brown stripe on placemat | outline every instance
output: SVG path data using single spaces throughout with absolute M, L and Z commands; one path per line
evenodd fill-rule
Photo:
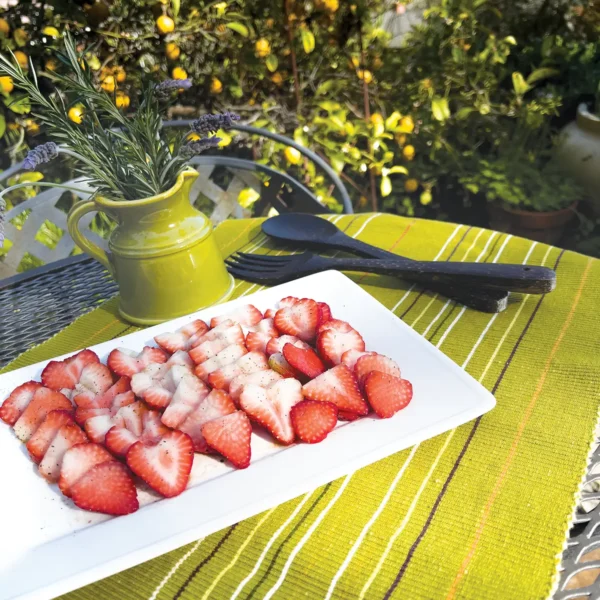
M 467 438 L 457 458 L 436 499 L 421 531 L 412 545 L 392 584 L 384 596 L 384 600 L 388 600 L 400 582 L 410 563 L 414 554 L 428 530 L 440 504 L 462 461 L 480 424 L 482 417 L 478 417 L 475 421 Z M 511 351 L 495 384 L 491 391 L 494 395 L 500 385 L 516 353 L 538 312 L 541 305 L 547 294 L 543 294 L 536 305 L 529 318 L 524 328 Z M 556 270 L 565 251 L 563 248 L 557 258 L 554 268 Z

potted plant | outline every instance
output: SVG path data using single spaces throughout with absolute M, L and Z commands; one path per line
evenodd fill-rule
M 148 325 L 187 314 L 225 299 L 232 289 L 232 282 L 215 242 L 210 221 L 189 203 L 189 189 L 199 173 L 187 166 L 189 158 L 219 144 L 219 138 L 214 135 L 219 129 L 228 129 L 238 117 L 230 113 L 203 116 L 194 122 L 191 131 L 172 136 L 162 128 L 162 116 L 179 90 L 191 87 L 191 80 L 168 80 L 158 84 L 147 82 L 143 88 L 134 114 L 127 113 L 117 86 L 108 92 L 95 85 L 92 71 L 69 34 L 64 36 L 64 50 L 55 55 L 61 67 L 48 75 L 54 83 L 55 91 L 49 95 L 41 91 L 33 68 L 29 69 L 31 78 L 14 57 L 0 56 L 0 75 L 10 77 L 15 86 L 27 95 L 36 115 L 52 140 L 30 151 L 23 164 L 24 168 L 32 169 L 62 154 L 73 158 L 84 181 L 78 186 L 36 182 L 37 186 L 54 186 L 90 194 L 89 200 L 76 203 L 70 213 L 68 221 L 70 235 L 81 248 L 106 266 L 120 285 L 120 313 L 131 322 Z M 86 239 L 78 229 L 78 221 L 85 213 L 101 210 L 118 222 L 110 237 L 107 252 Z M 7 188 L 0 193 L 0 204 L 4 194 L 27 183 Z

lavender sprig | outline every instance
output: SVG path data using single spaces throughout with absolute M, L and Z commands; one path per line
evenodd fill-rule
M 216 133 L 219 129 L 227 130 L 231 128 L 234 122 L 239 120 L 240 116 L 234 113 L 228 112 L 220 114 L 206 114 L 191 123 L 191 130 L 199 135 L 204 135 L 212 133 Z
M 157 84 L 155 87 L 155 91 L 157 96 L 162 99 L 167 99 L 172 91 L 182 89 L 186 90 L 191 88 L 193 84 L 191 79 L 169 79 Z
M 29 151 L 25 159 L 22 164 L 22 168 L 25 170 L 32 170 L 41 164 L 49 162 L 58 156 L 58 146 L 53 142 L 48 142 L 38 146 Z
M 194 156 L 202 153 L 209 148 L 218 146 L 221 141 L 221 138 L 214 136 L 190 142 L 181 147 L 180 153 L 186 160 Z

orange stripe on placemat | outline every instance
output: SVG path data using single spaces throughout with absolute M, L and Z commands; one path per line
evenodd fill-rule
M 585 269 L 572 306 L 553 346 L 531 400 L 518 427 L 517 434 L 512 444 L 505 462 L 491 494 L 485 505 L 482 516 L 469 551 L 464 559 L 447 595 L 446 600 L 450 600 L 454 598 L 459 585 L 467 571 L 476 551 L 493 505 L 499 493 L 517 452 L 518 445 L 543 388 L 553 360 L 563 339 L 575 313 L 592 264 L 592 259 L 590 258 Z

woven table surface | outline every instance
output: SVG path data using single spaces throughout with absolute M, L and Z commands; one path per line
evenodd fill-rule
M 524 599 L 549 597 L 558 582 L 558 567 L 593 441 L 600 397 L 600 320 L 596 317 L 600 287 L 600 261 L 501 233 L 454 224 L 416 220 L 380 214 L 328 217 L 353 237 L 417 259 L 527 263 L 554 267 L 558 277 L 557 290 L 545 296 L 513 296 L 507 310 L 497 316 L 477 312 L 389 277 L 354 274 L 355 281 L 494 393 L 498 406 L 479 419 L 378 462 L 277 507 L 189 545 L 64 596 L 68 600 L 106 599 L 197 600 L 204 598 L 423 598 Z M 21 355 L 5 369 L 16 368 L 136 331 L 118 316 L 115 297 L 73 323 L 51 339 Z M 260 253 L 280 252 L 260 233 L 260 220 L 225 221 L 215 232 L 224 256 L 238 249 Z M 239 281 L 234 291 L 236 298 L 259 290 L 262 286 Z

